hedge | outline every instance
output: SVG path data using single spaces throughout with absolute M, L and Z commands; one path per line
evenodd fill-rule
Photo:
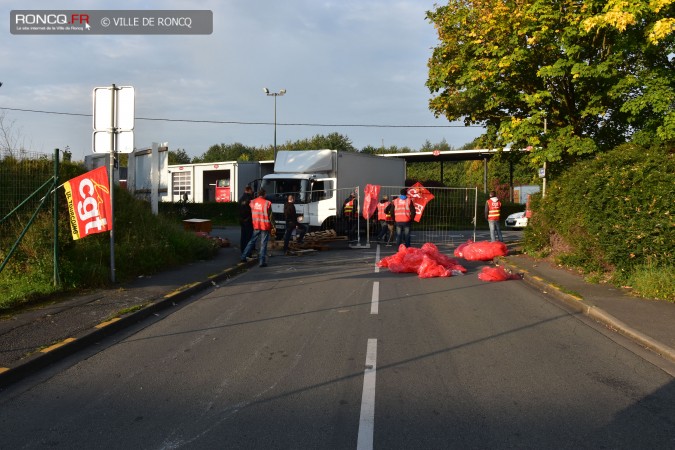
M 593 270 L 627 273 L 640 266 L 665 267 L 674 260 L 675 240 L 672 212 L 675 177 L 675 163 L 672 147 L 647 148 L 632 144 L 625 144 L 611 151 L 597 155 L 594 159 L 580 162 L 568 170 L 546 190 L 546 198 L 535 200 L 532 206 L 535 211 L 525 235 L 526 248 L 530 250 L 546 250 L 552 252 L 563 262 Z

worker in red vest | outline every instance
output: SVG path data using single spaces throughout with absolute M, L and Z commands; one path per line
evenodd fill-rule
M 259 267 L 266 267 L 267 246 L 270 236 L 276 236 L 276 231 L 272 213 L 272 203 L 265 198 L 266 192 L 262 187 L 258 193 L 258 197 L 250 201 L 250 205 L 254 232 L 241 256 L 241 261 L 246 262 L 248 257 L 254 248 L 259 237 L 262 237 L 259 255 Z
M 496 239 L 503 243 L 503 239 L 499 224 L 500 216 L 501 203 L 496 195 L 496 191 L 490 191 L 490 198 L 486 201 L 485 208 L 485 217 L 489 225 L 491 240 L 493 243 Z
M 382 242 L 386 240 L 389 246 L 394 236 L 394 222 L 392 214 L 386 212 L 391 203 L 387 195 L 384 195 L 381 200 L 377 205 L 378 217 L 381 229 L 375 240 Z
M 343 214 L 344 228 L 349 240 L 354 240 L 358 239 L 357 233 L 358 231 L 358 222 L 359 218 L 358 209 L 358 200 L 355 192 L 350 192 L 348 198 L 344 201 L 342 210 Z
M 415 206 L 411 198 L 407 196 L 407 189 L 403 188 L 400 192 L 400 196 L 393 200 L 389 208 L 390 212 L 393 209 L 395 224 L 397 243 L 397 247 L 400 247 L 401 243 L 404 243 L 406 247 L 410 247 L 410 236 L 411 226 L 416 214 Z

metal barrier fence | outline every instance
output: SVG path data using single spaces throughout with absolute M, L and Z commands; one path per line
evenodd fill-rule
M 454 246 L 470 238 L 475 240 L 478 193 L 477 188 L 456 188 L 424 187 L 434 197 L 426 204 L 419 222 L 414 221 L 411 230 L 411 245 L 421 245 L 427 242 L 431 242 L 438 246 Z M 390 202 L 399 195 L 403 187 L 397 186 L 381 186 L 380 191 L 380 200 L 386 194 Z
M 418 245 L 430 242 L 440 246 L 455 246 L 469 239 L 476 240 L 476 221 L 478 194 L 478 188 L 452 188 L 424 187 L 433 197 L 426 205 L 421 215 L 421 220 L 413 222 L 411 229 L 411 244 Z M 321 212 L 321 217 L 306 217 L 304 222 L 327 229 L 335 229 L 339 235 L 347 235 L 352 243 L 369 243 L 375 240 L 382 228 L 375 211 L 368 222 L 363 217 L 365 186 L 333 189 L 328 186 L 318 190 L 315 183 L 315 190 L 305 193 L 296 191 L 297 187 L 293 186 L 287 191 L 283 185 L 277 186 L 275 192 L 267 192 L 268 197 L 276 203 L 284 202 L 290 193 L 296 197 L 296 208 L 308 202 L 327 201 L 331 204 L 328 210 L 325 205 Z M 377 203 L 386 196 L 390 202 L 400 195 L 403 186 L 381 186 Z M 353 192 L 358 206 L 358 220 L 345 214 L 345 203 Z M 283 215 L 277 207 L 275 218 L 278 228 L 283 228 Z M 410 190 L 411 195 L 415 195 L 409 186 L 406 191 Z M 329 216 L 335 216 L 334 223 Z
M 476 229 L 478 209 L 478 188 L 456 188 L 424 187 L 434 197 L 426 205 L 422 213 L 420 221 L 413 222 L 411 229 L 411 245 L 420 245 L 430 242 L 440 247 L 453 247 L 469 239 L 476 240 Z M 358 231 L 359 241 L 366 242 L 374 241 L 381 229 L 380 223 L 377 217 L 377 211 L 375 211 L 368 222 L 363 219 L 363 208 L 365 195 L 364 186 L 357 188 L 340 189 L 335 193 L 338 197 L 338 208 L 342 208 L 344 201 L 350 193 L 356 191 L 360 220 L 347 227 L 357 227 L 357 231 L 345 229 L 343 223 L 342 233 L 355 235 Z M 397 198 L 404 187 L 400 186 L 381 186 L 378 202 L 386 196 L 390 202 Z M 341 209 L 337 216 L 343 215 Z
M 54 230 L 53 239 L 53 266 L 54 286 L 60 283 L 58 271 L 58 244 L 56 239 L 58 222 L 57 198 L 54 194 L 59 178 L 59 150 L 56 149 L 52 159 L 47 155 L 34 152 L 22 151 L 18 153 L 11 153 L 5 150 L 0 153 L 0 272 L 2 272 L 41 210 L 48 211 L 50 204 L 47 200 L 52 199 L 52 213 Z
M 26 151 L 11 153 L 6 150 L 0 150 L 0 219 L 4 217 L 41 187 L 43 183 L 52 177 L 54 170 L 52 155 Z M 42 195 L 30 199 L 22 206 L 22 211 L 32 211 L 39 205 Z

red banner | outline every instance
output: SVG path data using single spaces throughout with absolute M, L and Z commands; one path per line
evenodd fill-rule
M 380 185 L 375 185 L 367 184 L 365 188 L 364 196 L 363 209 L 363 217 L 367 220 L 371 217 L 376 210 L 379 196 L 380 189 Z
M 82 238 L 92 234 L 108 231 L 112 229 L 112 223 L 110 191 L 107 172 L 105 167 L 100 167 L 73 179 L 64 184 L 70 217 L 72 235 L 74 240 Z
M 434 199 L 434 195 L 429 192 L 421 183 L 418 182 L 411 186 L 408 190 L 407 194 L 411 199 L 415 206 L 416 212 L 415 221 L 420 222 L 424 210 L 428 202 Z

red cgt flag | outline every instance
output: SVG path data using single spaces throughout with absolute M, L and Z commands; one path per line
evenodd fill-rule
M 373 214 L 377 208 L 378 199 L 381 186 L 375 185 L 367 184 L 364 191 L 363 214 L 364 219 L 368 220 Z
M 424 210 L 427 203 L 435 198 L 433 194 L 426 189 L 421 183 L 417 182 L 412 186 L 408 189 L 408 195 L 412 201 L 415 206 L 416 212 L 415 221 L 420 222 Z
M 105 167 L 100 167 L 64 183 L 65 192 L 69 210 L 72 236 L 75 241 L 92 234 L 108 231 L 112 229 L 111 200 L 107 172 Z

